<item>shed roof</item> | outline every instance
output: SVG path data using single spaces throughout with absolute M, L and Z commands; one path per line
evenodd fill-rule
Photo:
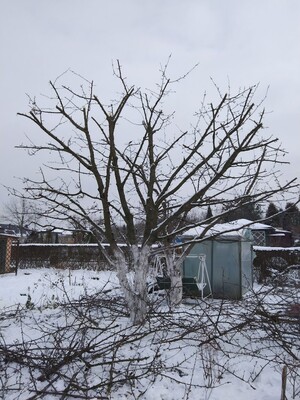
M 247 225 L 252 222 L 248 220 L 238 220 L 227 223 L 221 224 L 216 224 L 205 233 L 205 237 L 209 237 L 216 236 L 220 238 L 226 239 L 230 239 L 241 240 L 250 238 L 249 229 L 247 229 Z M 182 236 L 185 237 L 194 238 L 200 236 L 203 232 L 207 225 L 200 226 L 194 227 L 186 231 Z

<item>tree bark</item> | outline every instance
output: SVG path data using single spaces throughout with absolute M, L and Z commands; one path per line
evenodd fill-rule
M 129 248 L 129 258 L 133 261 L 130 266 L 123 253 L 118 249 L 115 257 L 117 261 L 116 263 L 117 275 L 127 303 L 131 321 L 135 324 L 139 324 L 144 321 L 147 315 L 148 294 L 147 277 L 149 266 L 150 247 L 146 245 L 141 247 L 134 245 Z
M 171 285 L 169 293 L 169 305 L 171 309 L 172 309 L 180 304 L 182 300 L 183 291 L 182 286 L 182 272 L 181 263 L 176 260 L 176 255 L 175 251 L 170 248 L 165 250 L 166 262 L 167 272 L 170 279 L 170 283 Z
M 286 390 L 287 374 L 287 368 L 286 364 L 283 368 L 282 373 L 282 381 L 281 396 L 281 400 L 286 400 Z

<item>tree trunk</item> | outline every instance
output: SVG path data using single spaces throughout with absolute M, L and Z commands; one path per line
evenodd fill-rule
M 281 396 L 281 400 L 286 400 L 286 389 L 287 373 L 287 368 L 286 364 L 283 368 L 282 373 L 282 383 Z
M 119 250 L 117 251 L 116 258 L 117 275 L 127 303 L 131 320 L 135 325 L 143 323 L 147 315 L 148 292 L 147 287 L 147 275 L 149 266 L 148 259 L 149 261 L 150 250 L 149 246 L 144 246 L 140 248 L 136 245 L 134 245 L 129 248 L 130 257 L 132 261 L 133 275 L 133 280 L 131 276 L 128 263 L 123 253 Z
M 167 249 L 165 253 L 166 259 L 166 263 L 168 275 L 170 278 L 171 285 L 169 293 L 169 304 L 171 309 L 179 305 L 182 301 L 183 290 L 182 289 L 182 278 L 181 263 L 176 260 L 176 255 L 174 251 Z

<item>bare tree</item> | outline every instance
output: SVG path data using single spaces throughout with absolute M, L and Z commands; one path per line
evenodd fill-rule
M 2 218 L 10 224 L 17 226 L 20 232 L 21 237 L 24 236 L 26 230 L 30 224 L 35 224 L 37 221 L 37 217 L 33 205 L 29 200 L 24 197 L 14 197 L 8 203 L 4 204 Z
M 277 176 L 277 167 L 282 163 L 281 158 L 285 153 L 277 139 L 265 134 L 263 127 L 264 111 L 260 102 L 257 107 L 253 101 L 256 88 L 251 87 L 234 94 L 221 95 L 217 104 L 202 104 L 196 115 L 195 124 L 189 129 L 179 130 L 173 122 L 175 114 L 163 112 L 164 102 L 173 94 L 172 90 L 182 79 L 170 80 L 167 76 L 167 65 L 161 71 L 161 82 L 151 91 L 145 91 L 128 85 L 118 61 L 114 72 L 122 91 L 117 101 L 107 105 L 94 92 L 94 84 L 76 75 L 80 80 L 80 90 L 59 84 L 63 76 L 50 84 L 53 96 L 46 99 L 46 106 L 42 106 L 34 99 L 30 99 L 30 112 L 19 114 L 38 127 L 45 134 L 45 142 L 18 145 L 33 155 L 42 152 L 46 154 L 46 165 L 40 169 L 40 180 L 25 179 L 28 198 L 44 201 L 48 223 L 54 226 L 75 220 L 85 221 L 97 235 L 99 245 L 103 239 L 110 244 L 111 254 L 106 254 L 108 261 L 116 267 L 119 278 L 133 322 L 138 323 L 144 320 L 147 310 L 147 285 L 146 281 L 152 244 L 159 242 L 167 251 L 172 288 L 171 305 L 175 307 L 181 300 L 182 294 L 180 268 L 178 263 L 173 260 L 170 249 L 176 247 L 173 240 L 186 229 L 187 215 L 196 208 L 205 213 L 208 207 L 220 207 L 229 204 L 223 215 L 248 203 L 255 203 L 264 201 L 279 193 L 296 187 L 296 180 L 280 183 Z M 118 245 L 115 233 L 117 226 L 122 226 L 127 245 L 126 252 Z M 200 223 L 205 224 L 202 236 L 216 223 L 220 220 L 220 216 L 212 215 Z M 144 226 L 142 234 L 137 234 L 136 221 Z M 189 227 L 196 225 L 190 222 Z
M 270 202 L 266 211 L 266 215 L 265 215 L 267 222 L 273 226 L 278 227 L 282 226 L 283 216 L 283 210 L 279 209 L 273 202 Z

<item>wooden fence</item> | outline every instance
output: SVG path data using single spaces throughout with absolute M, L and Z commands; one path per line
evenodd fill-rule
M 19 247 L 19 268 L 47 268 L 51 267 L 56 268 L 66 268 L 74 269 L 85 268 L 99 270 L 107 268 L 107 262 L 100 248 L 97 244 L 21 244 Z

